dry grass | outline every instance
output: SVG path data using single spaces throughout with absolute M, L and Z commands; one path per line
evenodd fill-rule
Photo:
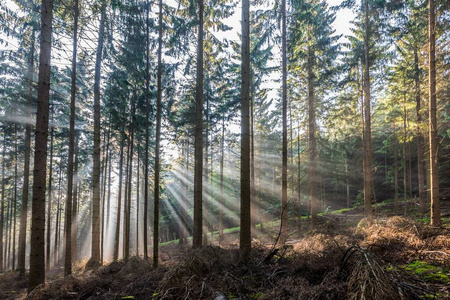
M 362 219 L 354 229 L 339 230 L 343 220 L 336 218 L 323 219 L 320 226 L 278 250 L 276 254 L 268 256 L 273 250 L 271 244 L 254 240 L 251 260 L 246 264 L 239 264 L 239 255 L 236 245 L 230 245 L 226 248 L 208 246 L 194 250 L 171 245 L 163 247 L 161 267 L 154 271 L 148 261 L 134 257 L 126 261 L 113 262 L 94 271 L 85 271 L 70 278 L 53 280 L 30 295 L 28 299 L 120 299 L 130 295 L 137 299 L 150 299 L 154 300 L 171 299 L 308 299 L 414 299 L 435 293 L 437 298 L 446 299 L 450 293 L 444 284 L 429 284 L 401 269 L 402 265 L 413 261 L 426 259 L 442 265 L 448 265 L 450 260 L 450 238 L 447 230 L 438 230 L 403 217 L 393 217 L 386 219 Z M 2 288 L 16 279 L 11 276 L 7 279 L 0 277 L 0 299 L 6 298 Z

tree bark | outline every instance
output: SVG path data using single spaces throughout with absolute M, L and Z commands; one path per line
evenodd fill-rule
M 30 248 L 30 268 L 28 288 L 29 293 L 37 286 L 44 283 L 45 279 L 45 255 L 44 251 L 45 243 L 45 194 L 46 174 L 47 152 L 48 124 L 50 87 L 50 61 L 51 55 L 52 15 L 53 4 L 53 0 L 42 0 L 41 9 L 41 33 L 40 44 L 39 67 L 38 98 L 36 121 L 35 144 L 33 188 L 32 213 L 31 235 Z
M 193 243 L 193 248 L 197 248 L 202 246 L 203 216 L 202 200 L 203 196 L 203 136 L 203 15 L 204 7 L 203 0 L 198 0 L 199 10 L 198 18 L 199 24 L 198 36 L 197 55 L 196 94 L 196 116 L 195 139 L 195 152 L 194 189 L 194 210 Z
M 87 265 L 88 268 L 95 268 L 101 265 L 100 256 L 100 189 L 100 121 L 100 92 L 101 68 L 103 47 L 106 7 L 106 1 L 102 0 L 101 5 L 101 16 L 99 28 L 98 41 L 96 53 L 96 57 L 94 83 L 94 136 L 93 159 L 92 184 L 93 195 L 92 202 L 92 240 L 91 257 Z
M 2 198 L 1 196 L 0 218 L 0 272 L 3 271 L 4 267 L 4 260 L 3 251 L 4 246 L 3 242 L 4 220 L 4 216 L 5 194 L 5 164 L 6 142 L 6 132 L 4 129 L 3 140 L 2 161 L 2 176 L 1 180 L 2 180 L 1 186 Z
M 148 0 L 147 1 L 146 40 L 146 86 L 145 101 L 146 105 L 145 134 L 145 142 L 144 165 L 144 198 L 143 231 L 143 239 L 144 259 L 148 259 L 148 188 L 149 184 L 148 180 L 149 174 L 149 160 L 148 156 L 149 148 L 149 114 L 150 106 L 149 102 L 150 76 L 149 62 L 150 52 L 150 39 L 149 41 L 150 33 L 150 20 L 149 16 L 150 6 L 150 1 Z
M 71 253 L 72 264 L 77 261 L 77 252 L 78 252 L 77 248 L 78 224 L 78 159 L 79 161 L 78 154 L 78 134 L 76 134 L 75 139 L 74 155 L 75 157 L 74 166 L 73 185 L 72 218 L 72 226 L 71 239 L 72 237 L 71 245 L 71 249 L 72 255 Z
M 124 128 L 122 126 L 121 141 L 120 147 L 119 170 L 119 182 L 118 189 L 117 210 L 117 214 L 115 234 L 113 260 L 117 262 L 119 255 L 120 230 L 121 214 L 122 192 L 123 170 L 123 164 L 125 136 Z
M 369 41 L 370 37 L 369 26 L 369 7 L 368 0 L 364 0 L 364 71 L 364 212 L 366 217 L 370 217 L 372 214 L 371 200 L 372 194 L 372 175 L 371 140 L 371 114 L 370 101 L 371 97 L 370 92 L 370 82 Z
M 437 154 L 438 150 L 437 133 L 436 102 L 436 69 L 435 46 L 435 7 L 434 0 L 430 0 L 429 3 L 429 141 L 430 163 L 430 186 L 431 208 L 431 226 L 441 227 L 440 201 L 439 196 L 438 156 Z
M 161 113 L 162 83 L 161 81 L 162 77 L 162 12 L 163 14 L 162 5 L 162 0 L 159 0 L 159 10 L 158 33 L 158 56 L 157 79 L 157 85 L 156 130 L 155 153 L 155 171 L 154 194 L 154 227 L 153 250 L 153 264 L 154 268 L 158 268 L 159 256 L 159 212 L 160 190 L 160 149 L 161 127 Z
M 65 253 L 64 274 L 67 278 L 72 272 L 72 254 L 71 250 L 72 234 L 72 207 L 73 185 L 73 172 L 75 133 L 75 117 L 76 109 L 75 105 L 76 89 L 76 68 L 77 64 L 78 22 L 79 11 L 78 0 L 74 0 L 74 21 L 73 44 L 72 69 L 71 80 L 70 124 L 69 135 L 69 153 L 68 157 L 67 186 L 67 193 L 65 213 Z
M 282 24 L 282 192 L 281 215 L 281 227 L 280 231 L 281 233 L 279 243 L 284 244 L 287 237 L 288 218 L 287 185 L 287 117 L 287 70 L 286 27 L 286 0 L 282 0 L 281 4 Z
M 55 127 L 51 126 L 50 133 L 50 152 L 49 167 L 48 192 L 47 190 L 48 195 L 47 210 L 47 226 L 46 230 L 47 230 L 46 234 L 47 238 L 46 251 L 46 269 L 50 271 L 51 265 L 51 220 L 52 194 L 53 171 L 53 164 L 54 132 L 54 128 Z M 52 115 L 51 117 L 53 121 L 53 105 L 52 108 Z
M 241 160 L 240 164 L 241 168 L 241 172 L 240 215 L 240 261 L 244 263 L 250 259 L 251 249 L 251 207 L 250 198 L 251 194 L 250 185 L 250 102 L 250 5 L 249 0 L 243 0 L 242 3 L 242 55 L 241 70 L 242 74 L 241 89 Z
M 29 192 L 30 164 L 31 142 L 31 125 L 26 123 L 25 130 L 25 139 L 24 143 L 25 148 L 24 159 L 24 179 L 22 193 L 22 204 L 20 218 L 19 240 L 18 261 L 19 277 L 22 278 L 25 276 L 25 265 L 26 243 L 27 223 Z M 33 85 L 34 65 L 35 47 L 35 31 L 33 28 L 31 39 L 31 41 L 28 74 L 28 103 L 29 107 L 27 113 L 29 118 L 31 118 L 31 108 L 33 105 L 33 94 L 34 90 Z
M 311 208 L 311 221 L 313 226 L 315 226 L 317 222 L 317 195 L 316 160 L 316 153 L 315 120 L 315 114 L 314 91 L 314 75 L 312 70 L 314 58 L 314 52 L 309 45 L 308 50 L 308 108 L 309 138 L 309 164 L 310 172 L 309 170 L 310 184 Z

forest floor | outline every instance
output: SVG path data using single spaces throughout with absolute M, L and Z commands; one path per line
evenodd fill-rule
M 37 289 L 29 295 L 28 299 L 209 299 L 217 300 L 236 299 L 434 299 L 450 299 L 450 204 L 444 204 L 442 211 L 444 226 L 439 229 L 428 226 L 429 220 L 418 214 L 412 214 L 410 219 L 392 215 L 392 203 L 383 203 L 376 208 L 377 219 L 365 219 L 360 208 L 330 212 L 319 217 L 319 223 L 314 230 L 310 230 L 307 220 L 303 220 L 301 231 L 291 230 L 287 243 L 283 246 L 273 244 L 279 232 L 276 222 L 266 224 L 264 233 L 253 239 L 251 260 L 245 264 L 239 264 L 238 242 L 239 234 L 237 230 L 227 233 L 219 248 L 216 240 L 209 246 L 194 250 L 171 242 L 161 246 L 161 266 L 154 270 L 149 262 L 137 257 L 124 261 L 114 262 L 95 270 L 84 271 L 80 265 L 71 278 L 62 278 L 62 268 L 48 273 L 46 285 Z M 25 299 L 27 280 L 18 280 L 15 272 L 0 273 L 0 299 Z M 293 219 L 290 228 L 297 228 Z

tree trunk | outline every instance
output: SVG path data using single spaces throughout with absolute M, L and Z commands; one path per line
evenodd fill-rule
M 312 72 L 314 57 L 314 53 L 310 45 L 308 48 L 308 112 L 309 116 L 308 120 L 309 126 L 309 156 L 310 170 L 309 174 L 310 180 L 311 211 L 311 218 L 312 226 L 315 226 L 317 222 L 317 193 L 316 188 L 317 183 L 316 174 L 316 148 L 315 125 L 315 114 L 314 91 L 314 82 L 313 84 L 314 77 L 313 70 Z
M 403 164 L 403 183 L 404 205 L 404 215 L 407 216 L 408 208 L 407 197 L 408 193 L 407 184 L 407 152 L 406 148 L 407 138 L 407 133 L 406 120 L 407 116 L 406 103 L 406 91 L 404 92 L 403 119 L 403 139 L 402 150 L 403 158 L 402 156 Z
M 31 236 L 30 247 L 30 268 L 28 288 L 29 293 L 37 286 L 44 283 L 45 279 L 45 255 L 44 251 L 45 243 L 45 194 L 46 174 L 47 152 L 48 124 L 50 87 L 50 61 L 51 55 L 52 15 L 53 4 L 53 0 L 42 0 L 41 11 L 41 34 L 40 43 L 39 66 L 38 99 L 36 121 L 35 144 L 33 187 L 32 214 Z
M 108 167 L 111 163 L 109 154 L 110 156 L 109 148 L 111 132 L 111 114 L 110 112 L 109 119 L 109 126 L 106 140 L 106 144 L 104 146 L 105 159 L 103 170 L 104 168 L 104 172 L 102 171 L 103 176 L 102 189 L 102 199 L 101 210 L 102 208 L 101 217 L 101 252 L 100 250 L 101 256 L 101 261 L 103 264 L 104 258 L 104 253 L 105 231 L 105 213 L 106 191 Z
M 124 242 L 125 246 L 124 257 L 126 261 L 130 255 L 130 247 L 131 225 L 131 201 L 132 181 L 133 167 L 132 167 L 134 151 L 134 124 L 133 120 L 135 113 L 135 108 L 134 99 L 132 99 L 131 108 L 131 112 L 130 127 L 131 136 L 129 150 L 129 158 L 128 185 L 127 183 L 128 188 L 126 198 L 126 214 L 125 218 L 126 222 L 125 227 L 125 238 Z
M 364 0 L 364 5 L 364 43 L 364 210 L 366 218 L 372 215 L 371 199 L 372 193 L 372 175 L 371 140 L 371 117 L 370 98 L 371 100 L 370 91 L 370 82 L 369 41 L 370 37 L 369 26 L 369 7 L 368 0 Z
M 99 28 L 98 41 L 96 53 L 94 92 L 94 136 L 93 159 L 92 184 L 93 197 L 92 200 L 92 240 L 91 257 L 87 265 L 88 268 L 95 268 L 101 265 L 100 256 L 100 189 L 100 119 L 100 91 L 101 69 L 105 21 L 106 7 L 106 1 L 101 1 L 101 16 Z
M 61 189 L 62 173 L 63 163 L 61 158 L 59 167 L 58 184 L 58 193 L 57 208 L 57 212 L 55 228 L 55 237 L 54 254 L 53 252 L 54 258 L 54 266 L 58 266 L 59 264 L 59 256 L 60 240 L 60 236 L 59 231 L 60 233 L 61 213 Z
M 424 183 L 424 176 L 423 172 L 424 170 L 423 155 L 424 157 L 423 148 L 423 138 L 421 130 L 422 128 L 421 102 L 420 81 L 419 61 L 417 48 L 414 51 L 415 81 L 416 110 L 416 118 L 417 124 L 416 128 L 417 140 L 417 153 L 418 161 L 417 159 L 418 177 L 419 199 L 421 214 L 426 212 L 426 194 Z
M 123 126 L 122 125 L 121 142 L 120 147 L 119 170 L 119 182 L 118 189 L 117 210 L 117 214 L 115 234 L 114 251 L 113 256 L 113 260 L 117 262 L 119 255 L 120 230 L 121 214 L 122 192 L 123 170 L 124 145 L 125 141 L 125 134 Z
M 193 243 L 193 248 L 197 248 L 202 246 L 203 216 L 202 200 L 203 186 L 203 108 L 203 17 L 204 5 L 203 0 L 198 0 L 199 10 L 198 19 L 199 23 L 197 52 L 196 97 L 196 116 L 195 139 L 195 152 L 194 189 L 194 210 Z
M 287 185 L 287 125 L 287 70 L 286 27 L 286 0 L 282 0 L 281 6 L 282 20 L 282 192 L 281 215 L 281 225 L 280 234 L 281 232 L 279 243 L 284 244 L 287 237 L 288 218 Z
M 301 227 L 301 216 L 302 218 L 301 211 L 301 162 L 300 141 L 300 121 L 298 121 L 297 140 L 297 192 L 298 210 L 299 218 L 298 225 L 298 229 L 300 233 Z
M 75 131 L 75 117 L 76 109 L 75 105 L 76 87 L 76 77 L 77 55 L 77 49 L 78 19 L 79 13 L 78 0 L 74 0 L 74 21 L 73 44 L 72 69 L 71 80 L 70 126 L 69 133 L 69 153 L 68 157 L 67 186 L 67 193 L 65 213 L 65 254 L 64 275 L 69 276 L 72 272 L 72 254 L 71 250 L 72 234 L 72 207 L 73 185 L 73 169 L 74 153 Z
M 155 153 L 155 165 L 154 200 L 154 227 L 153 250 L 153 264 L 154 268 L 158 268 L 159 256 L 159 212 L 160 190 L 160 148 L 161 126 L 161 113 L 162 83 L 161 81 L 162 77 L 162 12 L 163 14 L 162 5 L 162 0 L 159 0 L 159 10 L 158 33 L 158 52 L 157 87 L 157 97 L 156 130 Z
M 14 149 L 15 147 L 14 155 L 15 159 L 14 176 L 14 193 L 13 214 L 13 242 L 12 263 L 12 270 L 15 271 L 16 249 L 16 217 L 17 211 L 16 213 L 17 207 L 17 194 L 18 169 L 18 147 L 17 142 L 18 138 L 17 133 L 17 124 L 15 124 L 15 134 Z
M 71 249 L 72 255 L 71 253 L 72 265 L 77 261 L 77 247 L 78 225 L 78 158 L 78 134 L 76 134 L 75 138 L 74 153 L 75 157 L 74 166 L 73 190 L 72 213 L 72 226 L 71 239 L 72 237 L 71 245 Z
M 20 218 L 19 240 L 18 261 L 19 277 L 22 278 L 25 276 L 25 265 L 26 243 L 27 223 L 29 192 L 30 163 L 31 143 L 31 124 L 25 124 L 25 139 L 24 143 L 25 148 L 24 159 L 24 179 L 22 193 L 22 204 Z M 31 108 L 34 104 L 33 97 L 33 90 L 34 92 L 33 83 L 34 68 L 35 38 L 35 31 L 33 28 L 32 32 L 28 73 L 28 102 L 29 108 L 27 112 L 29 118 L 31 118 Z
M 223 239 L 224 237 L 223 234 L 224 225 L 223 222 L 224 199 L 223 189 L 224 187 L 224 151 L 225 119 L 223 115 L 222 122 L 221 147 L 220 170 L 220 196 L 219 217 L 219 243 L 224 240 Z
M 5 194 L 5 164 L 6 142 L 6 131 L 4 128 L 3 140 L 2 161 L 2 180 L 1 187 L 2 195 L 1 199 L 0 216 L 0 272 L 3 271 L 4 264 L 3 247 L 3 240 L 4 220 L 4 216 Z
M 55 127 L 51 126 L 50 135 L 50 150 L 49 169 L 48 192 L 47 215 L 47 230 L 46 234 L 47 238 L 46 253 L 46 269 L 50 271 L 51 265 L 51 220 L 52 194 L 53 171 L 53 164 L 54 132 L 54 128 Z M 52 121 L 53 119 L 53 105 L 52 107 Z
M 136 256 L 139 257 L 139 223 L 140 203 L 140 146 L 138 142 L 137 150 L 138 148 L 137 159 L 137 175 L 136 202 Z
M 393 145 L 394 165 L 394 213 L 397 214 L 398 212 L 398 166 L 397 147 L 396 148 L 397 143 L 396 132 L 396 128 L 394 124 L 394 140 Z
M 148 259 L 148 188 L 149 184 L 148 180 L 149 174 L 149 160 L 148 156 L 149 148 L 149 114 L 150 106 L 149 102 L 150 76 L 149 62 L 150 52 L 150 31 L 149 27 L 150 21 L 149 15 L 150 7 L 150 2 L 151 1 L 147 0 L 147 5 L 146 40 L 146 88 L 145 99 L 146 105 L 145 134 L 145 142 L 144 165 L 144 198 L 143 231 L 143 239 L 144 259 Z
M 240 164 L 241 168 L 241 186 L 240 203 L 241 207 L 240 216 L 240 261 L 245 263 L 250 259 L 251 249 L 251 231 L 250 182 L 250 106 L 250 32 L 250 7 L 249 0 L 243 0 L 242 3 L 242 55 L 241 70 L 242 74 L 241 89 L 241 160 Z
M 440 202 L 439 195 L 438 157 L 437 152 L 438 152 L 437 133 L 436 102 L 436 70 L 435 47 L 435 11 L 434 0 L 430 0 L 429 3 L 429 141 L 430 163 L 430 187 L 431 195 L 430 193 L 431 201 L 431 225 L 439 227 L 441 226 Z

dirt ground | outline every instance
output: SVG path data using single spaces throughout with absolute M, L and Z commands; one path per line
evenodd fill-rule
M 274 245 L 278 231 L 276 227 L 265 226 L 266 231 L 253 239 L 251 260 L 245 263 L 239 263 L 238 242 L 238 232 L 228 234 L 219 248 L 217 242 L 193 251 L 190 247 L 171 244 L 161 247 L 161 266 L 154 271 L 150 263 L 136 256 L 126 261 L 113 262 L 94 271 L 77 270 L 71 278 L 62 278 L 60 270 L 51 271 L 45 286 L 39 287 L 29 295 L 28 299 L 210 299 L 218 300 L 237 299 L 450 299 L 450 218 L 444 218 L 444 226 L 440 229 L 429 227 L 425 218 L 416 217 L 415 220 L 393 215 L 388 205 L 378 210 L 379 217 L 375 219 L 364 219 L 358 210 L 327 214 L 319 217 L 319 224 L 312 230 L 304 219 L 302 228 L 297 230 L 297 224 L 290 224 L 291 231 L 287 243 L 283 245 Z M 14 272 L 0 273 L 0 299 L 25 299 L 27 279 L 19 280 Z

